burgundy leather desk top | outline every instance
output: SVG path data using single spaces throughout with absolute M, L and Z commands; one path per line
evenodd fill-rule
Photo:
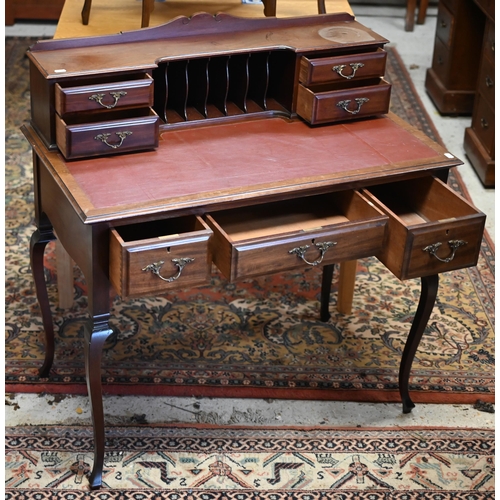
M 443 152 L 435 150 L 420 137 L 400 125 L 396 118 L 390 116 L 313 128 L 300 121 L 289 121 L 279 118 L 265 119 L 181 129 L 163 132 L 157 151 L 65 162 L 64 167 L 80 188 L 79 193 L 72 189 L 72 195 L 78 204 L 81 196 L 87 198 L 81 206 L 93 206 L 92 210 L 84 210 L 88 218 L 123 218 L 129 210 L 140 205 L 145 210 L 169 209 L 169 205 L 182 203 L 185 198 L 191 207 L 205 205 L 236 198 L 240 195 L 245 198 L 260 196 L 277 189 L 282 193 L 300 184 L 302 188 L 310 182 L 311 188 L 356 181 L 356 177 L 372 172 L 379 177 L 405 171 L 405 161 L 411 170 L 419 170 L 419 161 L 423 169 L 436 168 L 436 164 L 448 161 Z

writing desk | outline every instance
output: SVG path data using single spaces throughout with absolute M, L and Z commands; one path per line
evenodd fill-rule
M 408 384 L 412 361 L 436 299 L 439 273 L 477 264 L 485 216 L 445 185 L 447 171 L 461 161 L 387 111 L 387 85 L 372 75 L 381 71 L 383 39 L 344 14 L 283 20 L 269 19 L 242 21 L 237 18 L 201 15 L 177 20 L 156 30 L 93 39 L 41 42 L 31 48 L 32 123 L 22 129 L 33 148 L 36 229 L 31 240 L 31 264 L 46 335 L 46 356 L 40 375 L 47 376 L 54 356 L 54 331 L 42 267 L 45 244 L 57 237 L 84 273 L 88 287 L 89 320 L 85 333 L 85 365 L 94 429 L 94 466 L 89 480 L 92 488 L 101 486 L 105 439 L 100 365 L 103 345 L 110 334 L 110 287 L 124 298 L 159 294 L 176 287 L 196 286 L 207 282 L 213 262 L 230 281 L 311 266 L 323 266 L 320 319 L 327 322 L 333 264 L 375 255 L 400 279 L 422 278 L 422 294 L 401 360 L 399 383 L 404 413 L 413 409 Z

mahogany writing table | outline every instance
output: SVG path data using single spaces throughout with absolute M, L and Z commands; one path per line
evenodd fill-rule
M 102 484 L 105 437 L 100 365 L 103 345 L 110 334 L 110 287 L 124 298 L 159 294 L 173 288 L 199 285 L 207 282 L 213 262 L 230 281 L 310 266 L 323 266 L 320 319 L 327 321 L 333 264 L 375 255 L 400 279 L 422 278 L 421 297 L 401 360 L 399 383 L 404 413 L 413 409 L 408 384 L 412 361 L 436 299 L 439 273 L 477 264 L 485 217 L 445 184 L 448 170 L 462 162 L 386 110 L 387 86 L 372 75 L 381 71 L 381 40 L 348 17 L 326 15 L 299 21 L 258 19 L 265 39 L 273 38 L 273 47 L 262 52 L 218 58 L 204 54 L 187 65 L 177 56 L 166 64 L 155 62 L 160 71 L 138 71 L 131 80 L 129 67 L 85 74 L 75 81 L 58 76 L 76 71 L 81 55 L 76 41 L 32 48 L 33 120 L 23 131 L 33 148 L 36 229 L 31 240 L 31 263 L 46 336 L 46 359 L 40 373 L 47 376 L 54 356 L 54 332 L 43 272 L 43 254 L 46 243 L 57 237 L 84 273 L 88 287 L 89 321 L 85 333 L 85 364 L 94 428 L 94 463 L 89 482 L 94 489 Z M 122 46 L 107 39 L 92 41 L 98 48 L 87 62 L 100 65 L 99 59 Z M 307 53 L 281 45 L 280 36 L 296 41 L 289 31 L 299 26 Z M 220 32 L 212 39 L 204 17 L 196 30 L 195 44 L 205 29 L 214 45 L 222 44 Z M 331 71 L 331 59 L 338 64 L 337 42 L 352 49 L 340 52 L 346 63 Z M 325 39 L 328 52 L 315 59 L 312 54 Z M 186 36 L 173 52 L 189 51 L 190 40 Z M 224 75 L 239 83 L 236 88 L 219 83 Z M 248 41 L 242 33 L 229 43 L 245 46 Z M 258 34 L 252 29 L 253 46 L 259 45 Z M 107 111 L 120 108 L 111 121 Z M 326 88 L 322 80 L 339 79 Z M 251 76 L 266 75 L 264 91 L 261 79 Z M 229 91 L 221 98 L 220 87 Z

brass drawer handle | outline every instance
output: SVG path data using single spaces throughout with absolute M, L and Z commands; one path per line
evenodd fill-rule
M 488 122 L 485 118 L 481 118 L 480 120 L 480 124 L 482 128 L 487 129 L 489 127 L 489 123 Z
M 194 261 L 194 258 L 185 257 L 187 258 L 175 258 L 171 261 L 177 266 L 178 270 L 177 274 L 171 277 L 167 278 L 163 277 L 160 272 L 161 268 L 165 261 L 161 261 L 150 264 L 143 268 L 142 271 L 149 271 L 156 275 L 162 280 L 168 282 L 172 282 L 180 278 L 182 272 L 185 266 L 189 263 Z
M 490 88 L 488 87 L 493 87 L 494 83 L 490 76 L 486 76 L 485 81 L 487 87 Z
M 112 104 L 108 105 L 107 105 L 102 102 L 103 98 L 104 100 L 105 94 L 94 94 L 89 97 L 89 100 L 91 100 L 95 101 L 103 107 L 107 109 L 111 109 L 115 107 L 117 104 L 120 98 L 128 94 L 124 91 L 117 91 L 115 92 L 110 92 L 109 95 L 110 95 L 114 98 L 114 102 Z
M 334 71 L 340 76 L 348 80 L 353 79 L 358 69 L 364 67 L 364 63 L 350 63 L 349 66 L 351 67 L 352 73 L 349 75 L 345 75 L 343 74 L 343 70 L 345 67 L 345 65 L 339 65 L 333 66 L 332 70 Z
M 423 251 L 428 253 L 433 256 L 440 261 L 446 263 L 450 262 L 454 259 L 456 252 L 459 247 L 467 245 L 467 242 L 462 240 L 449 240 L 448 243 L 452 251 L 451 255 L 444 259 L 439 257 L 436 253 L 438 249 L 442 244 L 441 242 L 434 243 L 424 248 L 423 247 Z
M 122 146 L 122 145 L 124 141 L 127 136 L 132 135 L 132 132 L 128 131 L 124 131 L 122 132 L 116 132 L 115 134 L 120 138 L 120 142 L 117 144 L 111 144 L 108 142 L 108 138 L 109 138 L 111 134 L 107 133 L 103 134 L 100 134 L 94 137 L 95 140 L 99 140 L 101 141 L 109 147 L 114 148 L 112 149 L 117 149 Z
M 349 106 L 351 102 L 351 100 L 344 100 L 337 102 L 337 106 L 343 109 L 347 112 L 354 115 L 359 113 L 363 104 L 369 101 L 369 99 L 367 98 L 356 98 L 354 99 L 357 104 L 357 109 L 356 109 L 352 111 L 348 109 Z
M 310 246 L 308 245 L 303 246 L 294 248 L 291 250 L 289 250 L 289 254 L 295 254 L 299 257 L 307 264 L 311 266 L 315 266 L 320 264 L 323 260 L 327 250 L 337 244 L 337 242 L 322 242 L 318 243 L 315 243 L 316 248 L 320 251 L 320 258 L 312 262 L 308 261 L 305 256 L 305 254 Z

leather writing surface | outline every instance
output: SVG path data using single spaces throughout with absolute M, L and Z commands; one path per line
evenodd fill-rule
M 66 166 L 96 209 L 175 198 L 194 196 L 204 193 L 221 193 L 277 183 L 296 183 L 303 180 L 372 170 L 396 163 L 408 161 L 425 163 L 425 159 L 437 158 L 438 153 L 408 131 L 388 118 L 380 118 L 313 128 L 301 121 L 290 121 L 279 118 L 256 120 L 166 131 L 162 135 L 159 148 L 155 151 L 69 162 Z

